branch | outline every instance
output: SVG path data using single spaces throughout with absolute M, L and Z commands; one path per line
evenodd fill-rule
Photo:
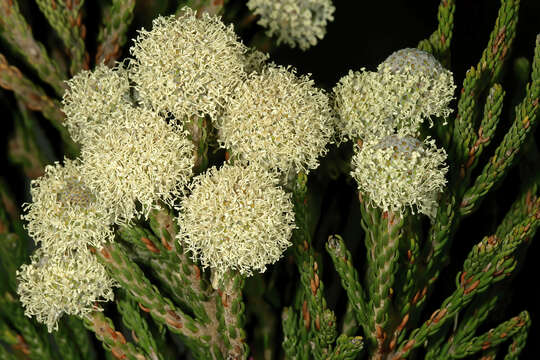
M 13 91 L 30 110 L 42 112 L 45 118 L 49 120 L 54 127 L 59 131 L 68 153 L 74 155 L 78 153 L 78 147 L 71 139 L 66 129 L 63 125 L 65 115 L 59 110 L 61 106 L 57 101 L 53 100 L 45 94 L 44 90 L 36 85 L 22 74 L 19 69 L 9 64 L 4 56 L 0 52 L 0 87 Z
M 111 352 L 116 359 L 144 360 L 147 358 L 133 344 L 127 341 L 121 332 L 115 330 L 112 320 L 105 316 L 102 311 L 93 311 L 84 318 L 85 327 L 95 333 L 97 339 L 101 341 L 105 349 Z
M 99 45 L 97 49 L 96 60 L 96 65 L 104 62 L 107 66 L 112 67 L 121 54 L 121 47 L 127 42 L 126 33 L 133 19 L 133 13 L 135 5 L 135 0 L 112 0 L 112 4 L 104 9 L 103 14 L 103 22 L 99 31 L 98 40 Z
M 50 59 L 44 46 L 34 39 L 31 28 L 21 14 L 17 1 L 9 0 L 0 0 L 0 29 L 2 36 L 18 55 L 23 57 L 28 65 L 36 71 L 40 79 L 52 86 L 58 96 L 62 96 L 66 86 L 63 81 L 66 77 L 66 74 L 62 73 L 58 66 Z
M 82 7 L 85 0 L 36 0 L 37 4 L 49 23 L 57 33 L 71 57 L 71 65 L 70 69 L 71 75 L 76 75 L 81 69 L 88 69 L 89 63 L 89 58 L 85 48 L 84 39 L 86 35 L 86 29 L 82 21 Z

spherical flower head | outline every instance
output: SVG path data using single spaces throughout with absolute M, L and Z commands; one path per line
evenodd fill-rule
M 431 116 L 446 118 L 452 111 L 448 106 L 453 97 L 455 88 L 452 73 L 444 68 L 432 55 L 420 50 L 412 48 L 407 48 L 395 52 L 377 67 L 387 93 L 385 97 L 394 105 L 393 114 L 395 128 L 402 133 L 414 134 L 425 118 L 431 120 Z
M 305 50 L 314 45 L 325 36 L 327 23 L 334 20 L 333 15 L 335 9 L 331 0 L 248 0 L 247 7 L 260 17 L 258 24 L 268 29 L 267 32 L 268 36 L 276 35 L 278 44 L 285 43 L 293 48 L 298 45 L 301 50 Z
M 86 183 L 86 179 L 81 174 L 81 162 L 64 159 L 64 165 L 57 163 L 45 167 L 45 175 L 31 182 L 31 190 L 32 202 L 24 205 L 26 213 L 23 217 L 27 222 L 27 228 L 29 235 L 49 253 L 61 254 L 68 250 L 79 249 L 84 249 L 89 245 L 99 248 L 105 243 L 113 238 L 113 233 L 110 227 L 112 220 L 110 211 L 106 202 L 95 192 L 91 190 Z
M 278 170 L 284 173 L 304 171 L 318 167 L 318 157 L 326 153 L 326 146 L 333 135 L 334 114 L 328 96 L 321 90 L 316 88 L 308 76 L 296 76 L 294 71 L 280 66 L 270 66 L 257 73 L 252 73 L 246 81 L 237 87 L 231 99 L 226 105 L 224 113 L 216 123 L 219 140 L 222 146 L 230 150 L 236 161 L 255 163 L 272 170 Z
M 110 68 L 102 64 L 96 67 L 93 71 L 84 70 L 80 72 L 67 82 L 68 88 L 64 94 L 63 99 L 63 110 L 66 115 L 65 124 L 73 140 L 85 144 L 92 141 L 96 136 L 96 129 L 100 127 L 102 123 L 108 119 L 111 113 L 119 106 L 130 102 L 130 86 L 126 70 L 119 66 L 114 68 Z
M 393 132 L 392 112 L 385 96 L 385 90 L 379 73 L 362 70 L 356 72 L 350 71 L 347 76 L 342 77 L 333 90 L 335 95 L 334 105 L 339 117 L 336 123 L 336 127 L 338 131 L 343 138 L 355 141 L 358 139 L 367 140 L 380 138 Z
M 406 136 L 390 135 L 381 140 L 364 143 L 362 147 L 357 146 L 352 162 L 353 170 L 351 174 L 358 184 L 359 190 L 365 193 L 373 203 L 384 211 L 403 212 L 407 207 L 433 217 L 434 198 L 437 193 L 441 192 L 446 183 L 445 175 L 448 169 L 445 165 L 446 155 L 445 150 L 436 148 L 433 140 L 420 141 L 412 137 Z
M 218 17 L 204 13 L 198 19 L 194 10 L 186 8 L 179 17 L 160 17 L 154 20 L 152 31 L 141 30 L 130 51 L 136 59 L 131 63 L 130 76 L 135 83 L 142 101 L 158 112 L 170 113 L 179 120 L 185 117 L 209 115 L 214 118 L 221 111 L 221 107 L 237 84 L 244 78 L 245 54 L 247 49 L 238 39 L 231 25 L 227 27 Z
M 115 298 L 112 289 L 116 284 L 107 274 L 105 269 L 89 251 L 78 251 L 56 256 L 49 255 L 40 250 L 33 256 L 31 264 L 23 264 L 17 272 L 18 286 L 17 293 L 28 317 L 35 316 L 37 321 L 46 324 L 49 332 L 58 329 L 58 321 L 63 314 L 73 315 L 83 317 L 91 311 L 100 310 L 93 304 L 97 301 L 111 301 Z
M 289 195 L 283 189 L 277 186 L 277 180 L 264 170 L 255 166 L 242 167 L 225 164 L 219 170 L 214 167 L 196 178 L 191 186 L 192 194 L 182 201 L 178 221 L 180 228 L 178 239 L 184 248 L 193 254 L 194 259 L 200 260 L 203 266 L 211 268 L 216 279 L 220 279 L 227 270 L 236 270 L 249 277 L 255 271 L 264 272 L 268 264 L 276 263 L 286 248 L 291 245 L 290 239 L 294 228 L 294 220 L 293 205 Z
M 116 112 L 114 121 L 110 120 L 103 132 L 103 136 L 82 148 L 81 155 L 84 162 L 81 171 L 89 187 L 96 189 L 107 202 L 113 206 L 114 222 L 121 224 L 130 221 L 133 217 L 141 215 L 146 217 L 151 210 L 156 207 L 156 202 L 162 201 L 170 205 L 182 194 L 185 185 L 191 177 L 195 150 L 194 145 L 189 141 L 185 132 L 175 123 L 168 124 L 165 119 L 148 109 L 126 106 Z

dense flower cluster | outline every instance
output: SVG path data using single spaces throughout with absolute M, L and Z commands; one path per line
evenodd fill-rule
M 156 111 L 171 113 L 178 119 L 184 119 L 184 117 L 209 115 L 214 118 L 220 111 L 222 106 L 235 87 L 245 78 L 245 72 L 247 47 L 240 42 L 232 27 L 228 27 L 217 17 L 205 13 L 198 19 L 194 10 L 185 8 L 180 17 L 160 17 L 154 20 L 152 30 L 141 30 L 130 52 L 136 59 L 131 63 L 130 77 L 136 84 L 141 100 Z
M 353 169 L 351 174 L 358 184 L 359 188 L 368 195 L 369 200 L 385 211 L 402 212 L 406 206 L 432 217 L 434 202 L 433 196 L 442 190 L 446 183 L 445 175 L 448 169 L 444 164 L 446 157 L 446 152 L 442 149 L 437 149 L 433 141 L 426 140 L 423 143 L 415 138 L 407 136 L 390 135 L 378 141 L 366 142 L 362 147 L 357 149 L 352 161 Z
M 219 139 L 223 147 L 231 151 L 236 160 L 246 161 L 285 173 L 302 171 L 306 172 L 318 166 L 318 157 L 326 152 L 326 146 L 334 132 L 333 127 L 334 117 L 329 98 L 323 91 L 316 88 L 308 76 L 297 77 L 294 70 L 273 65 L 265 68 L 258 74 L 254 73 L 241 85 L 237 87 L 232 97 L 225 106 L 225 112 L 216 124 L 219 131 Z
M 77 251 L 58 256 L 51 256 L 39 249 L 33 256 L 31 264 L 25 264 L 18 270 L 17 275 L 19 286 L 17 291 L 19 295 L 27 316 L 35 316 L 38 321 L 46 324 L 49 332 L 58 328 L 58 320 L 63 314 L 83 316 L 96 309 L 95 301 L 111 301 L 114 297 L 112 288 L 116 284 L 107 274 L 105 269 L 91 253 L 84 251 Z
M 359 72 L 350 71 L 349 74 L 343 77 L 334 88 L 335 100 L 335 106 L 339 115 L 339 119 L 336 124 L 337 129 L 343 137 L 355 140 L 359 138 L 365 139 L 370 138 L 378 138 L 392 133 L 390 115 L 387 111 L 387 106 L 386 99 L 382 96 L 383 92 L 383 88 L 382 84 L 379 80 L 378 74 L 374 72 L 368 72 L 363 70 Z
M 446 182 L 445 177 L 447 169 L 444 165 L 446 154 L 443 149 L 437 149 L 432 141 L 421 142 L 417 139 L 420 126 L 426 119 L 431 122 L 431 116 L 446 117 L 451 111 L 448 105 L 452 98 L 455 87 L 451 73 L 443 67 L 432 55 L 416 49 L 404 49 L 396 52 L 379 65 L 377 72 L 370 72 L 363 69 L 359 72 L 351 72 L 340 80 L 334 89 L 336 110 L 340 116 L 336 127 L 343 137 L 356 141 L 361 140 L 360 145 L 355 146 L 355 155 L 352 162 L 353 168 L 351 174 L 357 182 L 360 191 L 366 193 L 373 203 L 385 210 L 401 211 L 408 206 L 432 217 L 436 209 L 436 194 L 441 191 Z
M 120 223 L 128 222 L 134 217 L 140 215 L 147 216 L 150 210 L 155 207 L 158 200 L 171 204 L 180 195 L 191 177 L 195 150 L 193 143 L 189 141 L 185 132 L 177 125 L 167 123 L 162 117 L 147 109 L 125 106 L 115 112 L 115 122 L 111 122 L 103 128 L 102 136 L 82 148 L 81 155 L 84 162 L 81 171 L 88 185 L 99 193 L 111 207 L 115 222 Z
M 363 69 L 358 72 L 351 72 L 340 80 L 334 91 L 336 98 L 336 109 L 340 116 L 338 128 L 343 136 L 355 140 L 359 138 L 366 140 L 388 135 L 396 132 L 402 135 L 410 135 L 415 136 L 421 124 L 426 119 L 430 121 L 432 116 L 445 117 L 449 115 L 451 111 L 448 105 L 452 98 L 455 87 L 451 72 L 445 69 L 432 55 L 416 49 L 405 49 L 395 52 L 379 65 L 377 72 L 370 72 Z
M 111 222 L 111 213 L 106 203 L 86 185 L 85 180 L 81 175 L 81 162 L 77 160 L 72 161 L 66 158 L 63 166 L 58 163 L 46 167 L 44 176 L 31 182 L 31 190 L 32 202 L 24 206 L 26 213 L 23 217 L 28 223 L 27 228 L 29 234 L 43 249 L 52 254 L 62 254 L 70 250 L 85 249 L 88 245 L 99 247 L 112 238 Z
M 204 174 L 197 177 L 191 186 L 192 194 L 182 202 L 178 221 L 180 229 L 178 239 L 187 250 L 193 253 L 194 258 L 200 260 L 204 267 L 210 267 L 219 279 L 226 270 L 236 270 L 245 275 L 251 275 L 253 271 L 263 272 L 268 264 L 274 263 L 281 257 L 284 250 L 291 245 L 290 240 L 294 226 L 293 205 L 288 194 L 277 185 L 277 180 L 263 169 L 253 165 L 246 167 L 225 164 L 219 169 L 211 168 Z
M 74 140 L 83 144 L 90 143 L 100 135 L 95 132 L 105 122 L 109 121 L 117 107 L 130 102 L 130 85 L 126 70 L 119 66 L 113 69 L 107 67 L 102 64 L 96 67 L 93 71 L 83 70 L 67 82 L 68 88 L 63 97 L 63 110 L 66 115 L 65 124 L 71 136 Z
M 378 66 L 378 72 L 381 76 L 386 99 L 395 106 L 392 109 L 393 126 L 400 130 L 405 130 L 412 134 L 417 130 L 425 118 L 431 121 L 431 116 L 446 118 L 452 112 L 448 105 L 452 99 L 455 88 L 452 73 L 444 68 L 432 55 L 417 49 L 407 48 L 398 51 L 389 56 L 385 61 Z
M 323 38 L 326 32 L 326 27 L 328 23 L 334 19 L 333 14 L 335 10 L 331 0 L 249 0 L 247 5 L 255 14 L 260 16 L 258 23 L 262 26 L 267 28 L 267 34 L 270 36 L 276 35 L 278 44 L 283 42 L 292 47 L 298 46 L 303 50 L 315 45 L 319 39 Z

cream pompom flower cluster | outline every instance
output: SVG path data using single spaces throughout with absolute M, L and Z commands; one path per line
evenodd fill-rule
M 385 211 L 401 212 L 406 206 L 432 217 L 434 216 L 434 205 L 433 195 L 441 191 L 446 183 L 445 175 L 448 169 L 445 165 L 446 155 L 445 150 L 436 148 L 433 139 L 422 142 L 415 138 L 408 136 L 389 135 L 378 141 L 364 143 L 362 149 L 356 152 L 352 160 L 353 170 L 351 174 L 356 181 L 360 189 L 367 194 L 369 199 Z
M 56 328 L 58 320 L 63 313 L 82 316 L 96 309 L 95 301 L 112 299 L 114 282 L 90 252 L 90 247 L 99 248 L 113 239 L 113 225 L 129 225 L 134 218 L 147 215 L 159 202 L 174 206 L 182 197 L 179 220 L 181 231 L 178 239 L 203 265 L 211 268 L 218 278 L 231 269 L 247 276 L 277 261 L 288 246 L 294 225 L 293 207 L 289 196 L 279 186 L 278 174 L 314 169 L 333 133 L 334 116 L 328 95 L 315 87 L 308 76 L 297 76 L 293 70 L 266 64 L 267 55 L 249 49 L 238 40 L 231 27 L 225 26 L 218 17 L 207 15 L 198 18 L 193 10 L 185 9 L 179 18 L 157 18 L 151 31 L 142 31 L 130 51 L 134 58 L 111 69 L 99 64 L 93 71 L 83 71 L 70 80 L 63 101 L 68 131 L 81 145 L 81 156 L 47 168 L 45 175 L 32 184 L 32 203 L 25 205 L 28 232 L 40 246 L 29 265 L 23 265 L 18 273 L 20 295 L 27 314 L 47 324 L 49 330 Z M 190 184 L 196 149 L 185 130 L 185 120 L 196 116 L 210 118 L 220 129 L 220 144 L 232 151 L 238 160 L 236 165 L 225 164 L 220 170 L 213 168 Z
M 227 270 L 236 270 L 247 277 L 255 271 L 263 272 L 268 264 L 276 263 L 286 248 L 291 245 L 290 239 L 294 228 L 294 220 L 293 205 L 289 195 L 277 183 L 277 179 L 260 167 L 252 165 L 247 167 L 225 164 L 220 169 L 212 168 L 205 173 L 197 177 L 191 185 L 192 192 L 190 196 L 184 199 L 181 205 L 178 221 L 180 229 L 179 239 L 182 243 L 204 267 L 211 267 L 214 271 L 215 279 L 219 280 Z
M 23 219 L 27 221 L 27 230 L 29 234 L 41 248 L 49 254 L 60 255 L 73 250 L 84 250 L 89 245 L 99 248 L 114 236 L 111 227 L 111 211 L 96 193 L 87 186 L 81 173 L 81 160 L 73 160 L 66 159 L 63 166 L 58 163 L 46 167 L 44 176 L 31 182 L 31 190 L 32 202 L 24 205 L 25 213 Z
M 180 126 L 174 123 L 168 123 L 156 113 L 148 109 L 125 106 L 119 108 L 114 114 L 115 121 L 103 126 L 101 135 L 92 142 L 82 147 L 81 156 L 84 162 L 81 172 L 89 185 L 97 191 L 112 210 L 115 223 L 121 224 L 129 223 L 133 217 L 140 216 L 147 217 L 150 211 L 157 207 L 158 200 L 170 205 L 184 192 L 184 188 L 191 177 L 194 160 L 194 146 Z
M 452 98 L 455 87 L 451 73 L 443 67 L 432 55 L 416 49 L 403 49 L 394 53 L 378 66 L 378 72 L 359 71 L 350 73 L 341 79 L 334 89 L 336 110 L 340 116 L 336 127 L 343 137 L 358 141 L 352 163 L 353 169 L 351 174 L 358 184 L 359 190 L 367 194 L 370 201 L 385 211 L 403 212 L 407 206 L 433 218 L 436 211 L 436 196 L 444 187 L 446 183 L 445 176 L 448 169 L 445 165 L 446 152 L 436 147 L 433 140 L 426 139 L 422 142 L 417 139 L 420 126 L 426 119 L 432 123 L 431 116 L 446 117 L 452 112 L 448 105 Z
M 130 64 L 130 77 L 135 83 L 141 99 L 157 112 L 170 113 L 180 121 L 185 117 L 210 115 L 213 119 L 220 113 L 221 107 L 233 90 L 245 77 L 244 68 L 248 60 L 246 56 L 248 48 L 240 42 L 231 25 L 228 27 L 217 17 L 205 13 L 198 19 L 194 10 L 185 7 L 180 17 L 160 17 L 154 20 L 151 31 L 141 30 L 130 52 L 135 58 Z
M 68 88 L 63 97 L 63 111 L 66 115 L 65 124 L 72 138 L 83 145 L 90 143 L 100 136 L 99 131 L 100 126 L 107 122 L 118 107 L 131 102 L 130 93 L 130 85 L 126 70 L 121 65 L 112 69 L 100 63 L 93 71 L 83 70 L 67 82 Z
M 98 310 L 95 304 L 96 301 L 111 301 L 114 297 L 112 289 L 116 284 L 108 275 L 105 269 L 91 253 L 84 251 L 76 251 L 67 256 L 50 256 L 39 249 L 32 257 L 32 262 L 21 266 L 17 273 L 19 283 L 18 290 L 20 300 L 25 307 L 25 315 L 30 316 L 35 316 L 38 321 L 46 324 L 49 332 L 58 329 L 58 321 L 64 313 L 82 317 L 94 310 Z
M 355 141 L 359 138 L 363 140 L 385 136 L 396 132 L 402 135 L 416 136 L 421 123 L 426 119 L 431 121 L 431 116 L 446 117 L 452 112 L 448 106 L 453 97 L 455 87 L 451 72 L 443 68 L 441 64 L 431 55 L 420 50 L 407 48 L 395 52 L 379 65 L 377 72 L 370 72 L 363 69 L 358 72 L 351 72 L 340 80 L 334 89 L 336 109 L 340 117 L 337 126 L 343 136 Z
M 397 129 L 407 131 L 412 134 L 418 129 L 425 118 L 431 122 L 431 116 L 446 118 L 453 111 L 448 107 L 456 87 L 454 83 L 452 73 L 446 69 L 430 54 L 415 48 L 407 48 L 398 51 L 389 56 L 385 61 L 378 66 L 378 70 L 388 102 L 393 103 L 391 109 L 392 113 L 393 125 Z
M 318 166 L 318 157 L 326 153 L 326 146 L 334 134 L 333 125 L 334 115 L 329 98 L 323 91 L 314 87 L 313 81 L 307 76 L 296 76 L 295 71 L 275 65 L 266 66 L 260 73 L 252 73 L 247 80 L 237 87 L 231 98 L 225 106 L 225 112 L 216 124 L 222 146 L 230 150 L 236 161 L 254 163 L 287 174 L 291 172 L 296 173 L 301 171 L 308 172 Z
M 331 0 L 248 0 L 247 7 L 260 17 L 258 24 L 268 29 L 266 33 L 270 36 L 276 35 L 278 44 L 283 42 L 292 47 L 298 46 L 302 51 L 314 45 L 325 36 L 327 23 L 334 20 L 333 15 L 335 9 Z

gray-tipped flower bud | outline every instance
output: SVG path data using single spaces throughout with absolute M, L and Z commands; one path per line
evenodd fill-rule
M 433 214 L 434 196 L 442 190 L 446 183 L 445 175 L 448 169 L 445 165 L 446 153 L 443 149 L 436 148 L 433 140 L 422 142 L 409 136 L 401 137 L 392 134 L 379 141 L 365 142 L 362 147 L 357 146 L 352 162 L 353 169 L 351 174 L 358 184 L 358 189 L 366 194 L 373 203 L 385 211 L 397 211 L 401 212 L 407 207 L 430 216 Z

